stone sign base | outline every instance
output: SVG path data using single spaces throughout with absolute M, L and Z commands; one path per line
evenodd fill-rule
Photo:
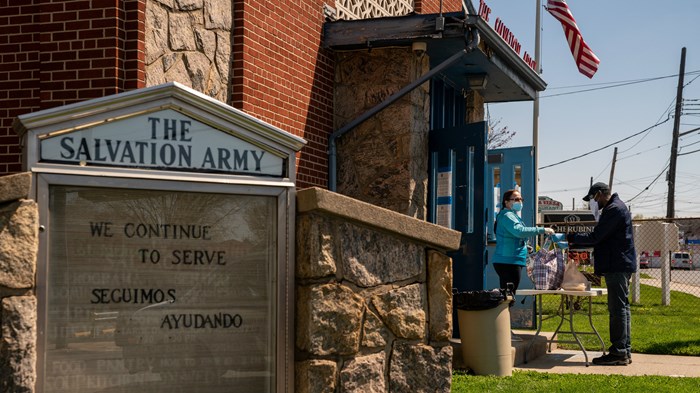
M 452 261 L 443 252 L 459 247 L 460 233 L 321 189 L 313 188 L 298 192 L 296 279 L 297 284 L 296 341 L 296 392 L 303 393 L 358 391 L 367 392 L 450 392 L 453 350 L 450 344 L 452 333 Z

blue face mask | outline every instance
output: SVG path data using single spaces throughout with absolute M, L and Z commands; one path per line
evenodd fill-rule
M 513 210 L 517 212 L 522 210 L 523 206 L 522 202 L 514 202 L 512 206 L 512 210 Z

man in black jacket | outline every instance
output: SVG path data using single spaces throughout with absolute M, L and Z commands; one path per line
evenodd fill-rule
M 596 275 L 604 276 L 608 292 L 608 302 L 610 337 L 611 344 L 608 354 L 593 359 L 593 364 L 604 365 L 626 365 L 631 363 L 631 315 L 629 301 L 629 283 L 632 275 L 637 269 L 636 253 L 634 244 L 631 214 L 629 210 L 616 193 L 611 195 L 607 184 L 598 182 L 592 185 L 583 200 L 589 202 L 592 211 L 598 222 L 591 233 L 571 233 L 566 237 L 570 244 L 594 247 L 594 271 Z

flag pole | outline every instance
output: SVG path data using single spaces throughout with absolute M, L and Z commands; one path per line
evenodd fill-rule
M 535 222 L 537 222 L 539 218 L 538 205 L 538 184 L 539 180 L 538 175 L 538 164 L 539 148 L 538 144 L 539 132 L 539 92 L 535 90 L 535 96 L 533 104 L 533 141 L 532 141 L 534 152 L 534 188 L 535 214 Z M 542 71 L 541 62 L 541 39 L 540 35 L 541 29 L 541 0 L 536 0 L 536 20 L 535 43 L 535 64 L 537 74 L 540 75 Z

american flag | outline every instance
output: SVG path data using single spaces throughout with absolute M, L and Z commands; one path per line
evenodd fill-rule
M 564 31 L 571 51 L 578 68 L 580 72 L 590 78 L 597 72 L 600 61 L 583 39 L 579 29 L 571 12 L 565 0 L 548 0 L 547 5 L 547 9 L 549 13 L 561 22 Z

